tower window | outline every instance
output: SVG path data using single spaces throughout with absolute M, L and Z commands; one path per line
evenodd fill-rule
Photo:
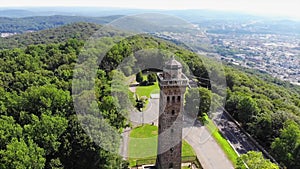
M 175 110 L 172 110 L 172 115 L 176 114 L 175 113 Z
M 167 102 L 171 101 L 170 100 L 170 97 L 168 95 L 167 97 Z
M 175 102 L 175 96 L 172 96 L 172 102 Z
M 181 98 L 179 95 L 177 98 L 178 103 L 179 101 L 180 103 Z

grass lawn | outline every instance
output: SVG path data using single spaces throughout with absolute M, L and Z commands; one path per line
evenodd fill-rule
M 145 160 L 149 159 L 150 164 L 151 163 L 155 163 L 155 160 L 157 152 L 157 139 L 158 130 L 157 126 L 153 126 L 147 124 L 143 126 L 140 126 L 132 130 L 130 134 L 129 147 L 129 158 L 130 166 L 134 166 L 136 164 L 136 160 L 141 159 Z M 195 156 L 195 153 L 191 146 L 185 141 L 183 141 L 182 144 L 182 156 Z
M 129 151 L 129 157 L 136 159 L 141 158 L 151 157 L 155 157 L 157 152 L 157 128 L 158 127 L 149 125 L 145 125 L 136 128 L 132 130 L 130 134 Z
M 144 86 L 137 86 L 136 89 L 136 93 L 138 97 L 146 96 L 149 100 L 150 96 L 150 94 L 158 94 L 159 92 L 159 88 L 157 80 L 155 83 L 154 81 L 154 85 Z M 144 107 L 147 107 L 148 103 L 148 100 L 146 100 Z M 147 79 L 147 75 L 143 75 L 143 79 L 145 80 Z
M 155 82 L 154 85 L 146 86 L 137 86 L 136 90 L 136 94 L 140 97 L 143 96 L 147 96 L 145 97 L 150 98 L 150 94 L 155 93 L 159 93 L 159 89 L 158 82 Z
M 203 118 L 204 118 L 204 124 L 212 135 L 216 141 L 218 143 L 225 153 L 230 161 L 236 166 L 236 164 L 238 156 L 236 152 L 234 150 L 230 145 L 226 139 L 222 136 L 218 129 L 212 121 L 206 114 Z

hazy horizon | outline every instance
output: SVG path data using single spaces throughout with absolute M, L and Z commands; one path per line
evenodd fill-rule
M 199 1 L 191 0 L 184 1 L 180 0 L 173 0 L 171 4 L 169 1 L 153 0 L 152 1 L 146 0 L 130 0 L 126 1 L 122 0 L 114 0 L 110 1 L 102 0 L 84 0 L 86 1 L 78 0 L 66 0 L 62 1 L 58 0 L 46 1 L 39 1 L 39 2 L 32 0 L 22 1 L 24 0 L 12 0 L 6 1 L 1 3 L 0 8 L 12 9 L 21 8 L 47 7 L 51 8 L 52 7 L 82 7 L 105 8 L 110 9 L 114 8 L 123 9 L 130 9 L 153 10 L 193 10 L 200 9 L 230 12 L 238 12 L 255 15 L 266 16 L 280 16 L 285 17 L 296 18 L 300 19 L 300 14 L 298 11 L 298 4 L 296 0 L 272 0 L 274 1 L 266 0 L 262 1 L 256 0 L 246 0 L 242 1 L 238 0 L 203 0 Z

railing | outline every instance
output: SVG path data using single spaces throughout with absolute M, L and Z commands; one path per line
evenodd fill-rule
M 187 86 L 188 84 L 188 80 L 160 80 L 159 82 L 160 86 Z
M 176 78 L 164 79 L 161 73 L 156 74 L 158 75 L 158 80 L 160 85 L 163 86 L 187 86 L 188 84 L 189 79 L 183 74 L 182 73 L 180 78 Z

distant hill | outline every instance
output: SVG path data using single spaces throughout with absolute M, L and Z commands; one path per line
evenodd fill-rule
M 33 16 L 37 15 L 37 13 L 32 11 L 19 9 L 9 9 L 5 10 L 0 10 L 0 16 L 3 17 L 24 17 Z
M 103 24 L 108 23 L 122 16 L 120 15 L 109 16 L 101 17 L 95 17 L 73 16 L 69 16 L 55 15 L 53 16 L 37 16 L 20 18 L 16 18 L 0 17 L 0 33 L 22 33 L 30 31 L 37 31 L 46 29 L 53 28 L 72 23 L 77 22 L 86 22 L 99 24 Z
M 84 40 L 88 39 L 91 35 L 101 28 L 101 26 L 97 24 L 90 23 L 86 23 L 80 22 L 82 23 L 74 23 L 66 25 L 60 27 L 47 30 L 43 30 L 38 32 L 26 33 L 18 35 L 16 35 L 4 38 L 0 38 L 0 49 L 9 49 L 19 47 L 26 47 L 27 45 L 36 44 L 60 43 L 72 38 L 75 38 L 80 40 Z

